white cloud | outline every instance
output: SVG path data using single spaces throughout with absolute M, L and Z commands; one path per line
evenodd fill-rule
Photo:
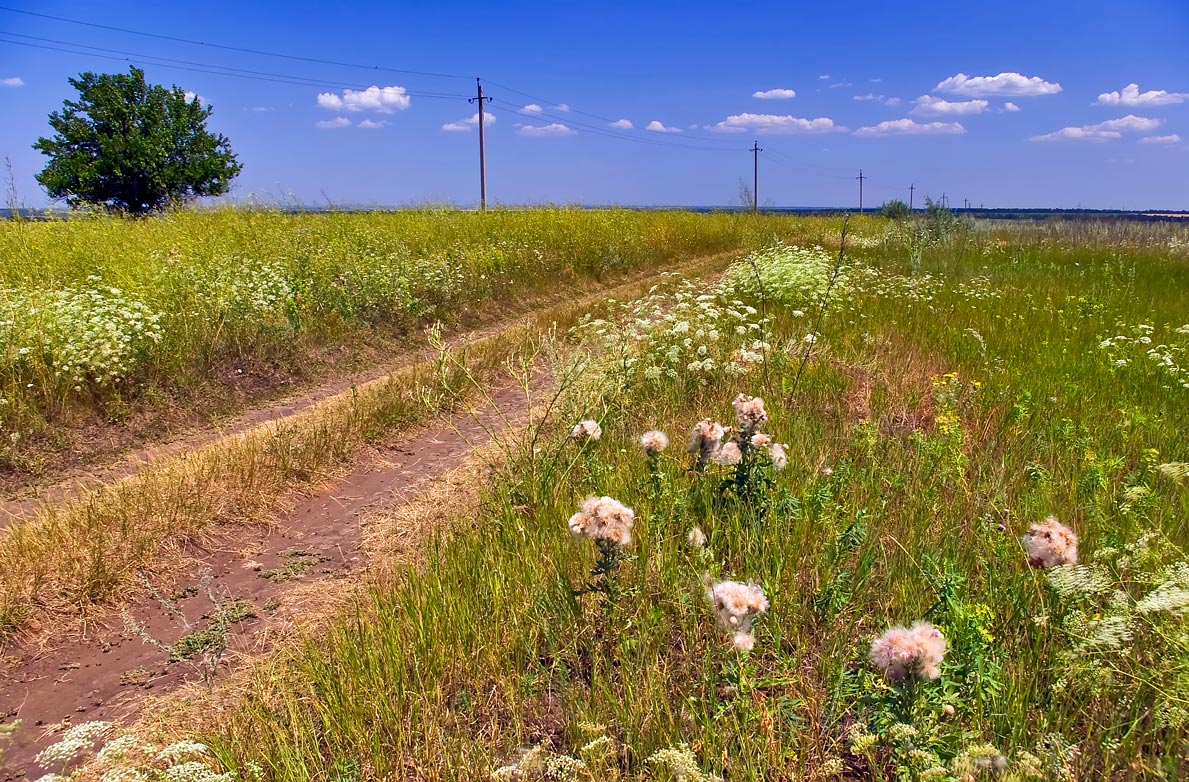
M 564 112 L 568 112 L 571 110 L 568 104 L 562 102 L 553 108 L 557 111 Z
M 830 74 L 823 74 L 818 76 L 819 80 L 828 80 L 831 78 Z
M 561 123 L 553 123 L 542 126 L 526 125 L 517 125 L 517 131 L 519 135 L 530 137 L 566 136 L 574 135 L 576 131 Z
M 1008 101 L 1003 105 L 1003 110 L 1009 112 L 1017 112 L 1021 110 L 1018 105 L 1012 102 Z
M 1142 137 L 1139 141 L 1140 144 L 1173 144 L 1178 143 L 1182 140 L 1178 134 L 1170 134 L 1170 135 Z
M 1005 72 L 994 76 L 971 76 L 961 73 L 943 80 L 935 87 L 935 91 L 954 93 L 973 97 L 988 96 L 1034 96 L 1055 94 L 1062 91 L 1060 84 L 1046 81 L 1039 77 L 1029 77 L 1013 72 Z
M 320 93 L 317 97 L 317 105 L 330 110 L 354 112 L 363 111 L 375 111 L 380 113 L 389 114 L 409 108 L 411 100 L 404 87 L 398 86 L 379 87 L 374 85 L 360 91 L 346 88 L 341 95 L 333 93 Z
M 350 119 L 341 116 L 331 120 L 323 120 L 315 123 L 315 128 L 329 129 L 345 127 L 351 125 Z
M 253 106 L 249 107 L 245 107 L 245 110 L 254 113 L 265 113 L 273 111 L 273 107 L 261 106 Z
M 911 114 L 924 115 L 956 115 L 961 116 L 982 113 L 989 107 L 989 101 L 980 99 L 952 102 L 929 95 L 922 95 L 916 99 L 914 108 L 910 112 Z
M 540 114 L 543 112 L 543 108 L 539 104 L 531 103 L 533 104 L 528 104 L 522 107 L 522 111 L 529 114 Z
M 933 122 L 919 123 L 909 118 L 886 121 L 873 126 L 863 127 L 854 132 L 856 136 L 906 135 L 959 134 L 965 133 L 965 128 L 959 123 Z
M 12 76 L 14 77 L 0 78 L 0 86 L 7 87 L 14 87 L 12 88 L 23 86 L 24 82 L 19 76 Z
M 197 99 L 200 104 L 208 104 L 207 100 L 203 96 L 192 91 L 184 91 L 184 98 L 187 103 L 191 102 L 196 99 Z
M 1162 124 L 1164 120 L 1127 115 L 1127 116 L 1094 124 L 1068 127 L 1050 133 L 1031 137 L 1032 141 L 1080 140 L 1103 141 L 1117 139 L 1125 132 L 1150 132 Z
M 752 97 L 757 99 L 772 100 L 792 99 L 796 97 L 796 93 L 793 89 L 778 88 L 761 91 L 757 91 L 752 94 Z
M 740 133 L 750 131 L 763 134 L 844 132 L 848 129 L 835 124 L 832 119 L 823 117 L 808 119 L 785 115 L 742 113 L 729 116 L 724 120 L 708 127 L 711 130 L 732 133 Z
M 894 106 L 898 105 L 902 102 L 900 98 L 881 95 L 876 95 L 872 93 L 865 93 L 867 94 L 853 96 L 853 100 L 862 102 L 869 101 L 877 102 L 889 106 Z
M 365 119 L 358 123 L 357 127 L 365 129 L 379 129 L 390 124 L 387 120 L 376 121 L 369 119 Z
M 462 132 L 477 128 L 479 119 L 477 112 L 471 116 L 458 121 L 444 124 L 440 127 L 443 131 Z M 484 112 L 484 126 L 492 124 L 496 121 L 496 116 L 489 112 Z
M 847 81 L 842 81 L 844 82 L 839 82 L 829 85 L 830 89 L 845 88 L 854 86 L 851 82 Z
M 679 128 L 673 127 L 668 127 L 658 120 L 651 120 L 645 128 L 646 130 L 663 133 L 679 133 L 683 131 Z
M 621 129 L 631 129 L 634 127 L 632 122 L 628 119 L 625 118 L 609 123 L 610 127 Z
M 1096 104 L 1111 106 L 1156 106 L 1182 103 L 1189 99 L 1189 93 L 1168 92 L 1163 90 L 1153 90 L 1141 93 L 1137 83 L 1130 83 L 1120 91 L 1115 91 L 1099 94 Z

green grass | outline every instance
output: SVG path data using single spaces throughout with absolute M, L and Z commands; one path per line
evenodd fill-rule
M 33 469 L 31 451 L 63 451 L 73 444 L 68 427 L 94 422 L 121 423 L 143 412 L 173 408 L 207 410 L 228 400 L 228 377 L 262 378 L 260 384 L 309 375 L 326 362 L 326 352 L 370 353 L 437 321 L 459 324 L 498 322 L 500 310 L 540 294 L 575 289 L 631 270 L 658 267 L 676 259 L 762 244 L 793 235 L 809 240 L 831 229 L 829 219 L 806 221 L 787 217 L 616 210 L 550 209 L 472 213 L 444 210 L 294 215 L 265 209 L 186 211 L 141 221 L 94 217 L 45 222 L 0 221 L 0 468 Z
M 956 231 L 934 243 L 868 236 L 822 324 L 796 286 L 767 291 L 769 361 L 743 377 L 684 365 L 698 347 L 686 348 L 672 375 L 645 372 L 644 366 L 682 341 L 667 330 L 682 319 L 697 333 L 697 303 L 660 295 L 634 312 L 635 317 L 677 315 L 625 353 L 604 353 L 570 392 L 566 414 L 488 488 L 482 516 L 433 544 L 424 566 L 374 583 L 368 598 L 296 649 L 258 665 L 235 716 L 198 728 L 230 768 L 261 762 L 267 779 L 481 779 L 535 745 L 557 768 L 581 760 L 576 779 L 670 779 L 654 752 L 686 743 L 703 770 L 735 779 L 957 779 L 1002 752 L 1008 779 L 1177 779 L 1189 772 L 1189 642 L 1184 621 L 1168 611 L 1138 612 L 1135 602 L 1161 582 L 1185 578 L 1189 488 L 1161 475 L 1156 464 L 1188 459 L 1189 392 L 1150 359 L 1117 366 L 1099 343 L 1123 324 L 1149 323 L 1175 337 L 1189 288 L 1189 264 L 1175 244 L 1130 246 L 1126 236 L 1085 237 L 1077 225 Z M 724 468 L 691 473 L 680 444 L 686 430 L 705 415 L 729 421 L 731 399 L 742 390 L 767 398 L 773 437 L 789 444 L 789 468 L 764 475 L 747 501 L 720 491 Z M 635 540 L 613 573 L 613 590 L 578 595 L 597 556 L 590 543 L 572 538 L 565 521 L 588 493 L 611 494 L 636 509 Z M 890 626 L 928 617 L 950 643 L 940 679 L 908 689 L 887 683 L 865 659 L 871 640 Z M 1062 596 L 1043 572 L 1028 567 L 1019 536 L 1050 512 L 1081 534 L 1083 559 L 1107 580 L 1105 594 L 1084 588 Z M 706 574 L 761 583 L 772 606 L 757 622 L 755 651 L 739 653 L 713 621 L 701 584 Z M 641 431 L 660 425 L 675 441 L 651 471 L 635 443 Z M 564 439 L 570 423 L 588 415 L 600 418 L 605 435 L 582 449 Z M 1088 646 L 1104 616 L 1125 622 L 1131 637 Z M 803 374 L 799 367 L 803 336 L 815 326 L 821 338 Z M 730 339 L 705 339 L 718 368 L 730 360 Z M 703 551 L 685 543 L 695 523 L 710 537 Z M 587 329 L 614 345 L 623 323 Z M 544 778 L 529 759 L 525 778 Z

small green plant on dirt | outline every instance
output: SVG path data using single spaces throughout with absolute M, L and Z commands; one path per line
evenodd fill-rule
M 324 562 L 329 561 L 329 557 L 300 549 L 291 549 L 283 553 L 283 563 L 275 568 L 259 572 L 258 576 L 276 583 L 281 583 L 300 578 L 316 566 Z
M 249 601 L 237 599 L 219 604 L 213 613 L 207 617 L 207 626 L 182 637 L 170 647 L 170 662 L 178 662 L 190 659 L 199 654 L 217 660 L 226 649 L 228 633 L 232 626 L 256 616 L 255 608 Z

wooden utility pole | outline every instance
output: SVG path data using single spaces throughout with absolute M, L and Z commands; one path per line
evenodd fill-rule
M 914 210 L 913 209 L 914 193 L 915 188 L 915 184 L 910 184 L 910 211 Z
M 866 178 L 863 174 L 862 170 L 860 168 L 860 174 L 856 178 L 859 182 L 859 206 L 860 214 L 863 214 L 863 183 Z
M 468 99 L 469 103 L 477 103 L 478 109 L 479 156 L 480 164 L 480 186 L 481 194 L 480 207 L 481 211 L 485 211 L 486 207 L 485 149 L 484 126 L 484 101 L 492 101 L 492 97 L 484 97 L 480 79 L 476 77 L 477 97 Z
M 764 151 L 758 145 L 758 140 L 753 142 L 753 147 L 751 150 L 753 153 L 753 189 L 752 193 L 753 203 L 753 213 L 758 213 L 758 152 Z

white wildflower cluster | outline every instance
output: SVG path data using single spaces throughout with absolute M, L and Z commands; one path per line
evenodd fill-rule
M 211 291 L 212 301 L 218 308 L 221 316 L 230 321 L 239 320 L 272 324 L 287 322 L 289 313 L 296 308 L 295 291 L 283 266 L 274 262 L 262 262 L 241 258 L 232 258 L 220 268 Z
M 35 758 L 37 764 L 46 767 L 58 767 L 63 766 L 75 759 L 80 753 L 92 749 L 96 741 L 108 733 L 112 728 L 112 723 L 104 721 L 91 721 L 74 726 L 66 730 L 58 741 L 42 750 Z
M 494 769 L 489 775 L 496 782 L 512 782 L 520 780 L 532 780 L 545 779 L 557 782 L 571 782 L 580 778 L 587 770 L 587 764 L 579 758 L 550 752 L 547 744 L 543 743 L 527 750 L 522 750 L 519 758 L 514 762 Z
M 925 679 L 937 679 L 940 675 L 940 667 L 946 651 L 946 640 L 939 630 L 928 622 L 916 621 L 908 628 L 899 626 L 891 628 L 873 642 L 869 654 L 870 661 L 892 681 L 902 681 L 910 677 Z
M 685 744 L 656 751 L 646 759 L 646 763 L 667 769 L 678 782 L 721 782 L 721 777 L 701 770 L 696 757 L 690 747 Z
M 1143 323 L 1133 326 L 1120 325 L 1120 333 L 1103 339 L 1099 343 L 1099 348 L 1105 352 L 1111 365 L 1116 367 L 1137 366 L 1150 366 L 1163 375 L 1176 387 L 1189 389 L 1189 324 L 1176 328 L 1169 328 L 1166 336 L 1160 338 L 1156 334 L 1156 328 L 1150 324 Z
M 609 319 L 586 320 L 576 328 L 578 332 L 597 341 L 606 352 L 616 357 L 614 383 L 626 380 L 654 384 L 667 381 L 710 382 L 721 372 L 736 375 L 744 374 L 763 364 L 769 345 L 761 339 L 764 322 L 755 308 L 727 294 L 721 286 L 707 288 L 666 274 L 664 280 L 642 298 L 629 303 L 614 303 L 615 309 Z
M 169 745 L 158 752 L 156 756 L 157 760 L 163 763 L 171 765 L 177 764 L 184 760 L 189 760 L 208 755 L 208 749 L 204 744 L 189 740 L 183 740 Z
M 722 628 L 733 634 L 733 641 L 736 648 L 745 651 L 753 649 L 755 641 L 750 629 L 754 619 L 768 610 L 769 603 L 761 587 L 757 584 L 746 584 L 735 581 L 721 581 L 707 586 L 707 595 L 712 605 L 714 613 Z
M 724 276 L 724 282 L 741 293 L 776 300 L 789 305 L 819 305 L 829 289 L 831 298 L 845 297 L 851 287 L 847 268 L 838 268 L 837 258 L 819 246 L 809 247 L 777 245 L 756 251 L 731 265 Z
M 199 761 L 190 761 L 171 766 L 160 773 L 161 782 L 239 782 L 238 775 L 232 772 L 217 773 L 204 763 Z
M 111 385 L 130 377 L 148 360 L 151 347 L 161 341 L 164 335 L 160 314 L 147 305 L 139 296 L 104 284 L 100 277 L 90 276 L 86 287 L 21 291 L 0 289 L 0 371 L 20 378 L 36 374 L 53 376 L 62 387 L 79 389 L 86 384 Z
M 107 742 L 97 754 L 95 759 L 104 763 L 113 763 L 122 760 L 130 753 L 140 748 L 140 742 L 134 734 L 125 734 Z
M 589 538 L 596 541 L 607 541 L 626 548 L 631 542 L 631 533 L 635 518 L 635 511 L 618 501 L 608 496 L 596 497 L 587 497 L 580 510 L 570 518 L 568 524 L 570 530 L 576 536 Z

